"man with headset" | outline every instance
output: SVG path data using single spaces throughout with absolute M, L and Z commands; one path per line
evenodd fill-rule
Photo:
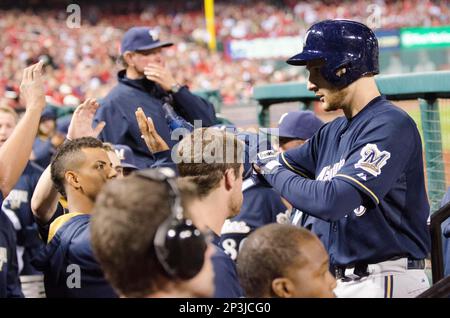
M 96 202 L 91 223 L 92 243 L 94 252 L 102 267 L 108 280 L 121 297 L 212 297 L 214 289 L 214 274 L 211 259 L 214 249 L 202 232 L 206 230 L 205 226 L 197 228 L 199 217 L 197 209 L 189 209 L 189 202 L 193 200 L 189 190 L 185 191 L 174 179 L 175 173 L 169 168 L 138 170 L 128 177 L 108 183 L 102 190 Z M 193 187 L 192 183 L 183 187 Z M 133 248 L 127 243 L 132 242 Z

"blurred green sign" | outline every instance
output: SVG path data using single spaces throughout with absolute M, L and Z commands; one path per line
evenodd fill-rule
M 403 48 L 423 48 L 446 47 L 450 47 L 450 26 L 444 26 L 440 27 L 420 28 L 403 28 L 400 30 L 401 46 Z

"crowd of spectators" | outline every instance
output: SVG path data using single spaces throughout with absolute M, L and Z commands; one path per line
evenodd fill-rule
M 216 32 L 219 49 L 216 53 L 210 52 L 206 44 L 208 37 L 205 26 L 203 7 L 203 1 L 173 1 L 166 3 L 142 1 L 113 2 L 99 1 L 95 5 L 79 1 L 82 19 L 80 28 L 69 28 L 66 23 L 69 15 L 59 1 L 49 2 L 51 7 L 31 7 L 27 10 L 17 7 L 0 11 L 0 94 L 8 99 L 8 103 L 14 107 L 21 106 L 17 93 L 22 69 L 41 58 L 46 58 L 47 94 L 50 104 L 73 106 L 88 97 L 102 98 L 116 82 L 116 74 L 120 67 L 117 62 L 120 39 L 125 29 L 137 25 L 146 25 L 154 27 L 160 33 L 160 37 L 173 41 L 176 45 L 167 52 L 172 56 L 170 68 L 176 70 L 177 80 L 190 86 L 191 90 L 219 89 L 225 104 L 230 104 L 248 101 L 256 84 L 303 80 L 305 75 L 301 70 L 285 67 L 280 69 L 281 61 L 265 60 L 245 60 L 233 61 L 225 57 L 221 49 L 224 42 L 230 39 L 287 35 L 303 35 L 308 26 L 315 21 L 330 18 L 348 18 L 371 24 L 375 27 L 392 28 L 407 26 L 426 26 L 445 25 L 450 23 L 450 4 L 443 1 L 420 0 L 406 1 L 296 1 L 292 0 L 276 1 L 234 1 L 215 1 L 215 14 Z M 8 0 L 1 7 L 7 6 Z

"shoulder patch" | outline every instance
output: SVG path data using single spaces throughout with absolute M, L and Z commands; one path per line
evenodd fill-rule
M 353 166 L 356 168 L 360 168 L 367 172 L 376 177 L 381 173 L 381 169 L 387 162 L 391 155 L 389 151 L 380 151 L 376 144 L 367 144 L 362 148 L 360 153 L 361 157 L 359 161 Z

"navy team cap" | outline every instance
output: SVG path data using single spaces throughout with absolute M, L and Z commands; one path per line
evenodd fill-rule
M 172 46 L 174 44 L 171 42 L 161 42 L 158 37 L 158 34 L 148 27 L 131 27 L 125 34 L 122 40 L 121 47 L 121 54 L 123 54 L 127 51 L 140 51 L 164 47 Z
M 312 137 L 319 129 L 324 123 L 311 111 L 292 111 L 294 112 L 289 112 L 282 115 L 279 121 L 278 128 L 278 132 L 274 129 L 263 129 L 266 133 L 274 135 L 278 135 L 280 137 L 285 137 L 306 140 Z
M 138 168 L 135 164 L 133 152 L 131 148 L 129 146 L 121 144 L 114 144 L 114 149 L 121 162 L 121 166 L 124 168 L 132 169 L 134 170 L 138 170 Z

